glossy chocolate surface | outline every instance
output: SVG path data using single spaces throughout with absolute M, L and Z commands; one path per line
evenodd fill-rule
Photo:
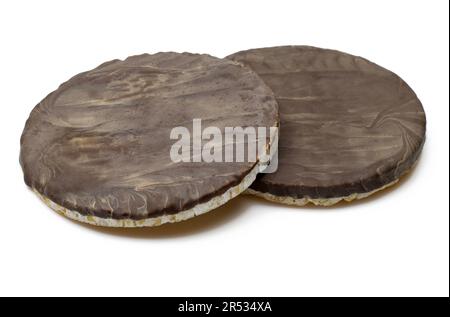
M 356 193 L 366 193 L 390 183 L 409 170 L 417 159 L 425 140 L 426 119 L 422 106 L 416 95 L 404 81 L 393 73 L 362 58 L 336 51 L 303 46 L 285 46 L 244 51 L 231 55 L 229 59 L 240 62 L 252 68 L 272 88 L 278 101 L 280 114 L 279 170 L 272 174 L 260 174 L 250 188 L 263 193 L 298 198 L 323 198 L 342 197 Z
M 239 163 L 173 163 L 170 158 L 170 148 L 175 141 L 170 139 L 171 128 L 178 126 L 191 127 L 193 118 L 200 118 L 205 126 L 214 126 L 219 128 L 251 125 L 269 127 L 278 125 L 278 108 L 272 92 L 253 71 L 234 62 L 209 56 L 184 53 L 160 53 L 153 55 L 142 55 L 130 57 L 123 61 L 115 60 L 103 64 L 93 70 L 76 75 L 49 95 L 34 108 L 26 124 L 21 140 L 21 153 L 20 158 L 26 184 L 63 207 L 77 211 L 84 215 L 118 219 L 142 219 L 176 213 L 190 208 L 224 192 L 231 187 L 237 185 L 254 166 L 255 162 Z

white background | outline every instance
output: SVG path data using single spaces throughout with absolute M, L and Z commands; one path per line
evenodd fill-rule
M 0 10 L 1 164 L 0 295 L 147 295 L 320 296 L 411 296 L 449 296 L 449 33 L 448 1 L 230 1 L 42 1 L 1 1 Z M 421 160 L 413 173 L 394 188 L 367 200 L 334 208 L 293 208 L 275 205 L 255 198 L 239 197 L 224 207 L 188 222 L 151 229 L 130 231 L 95 229 L 69 221 L 50 210 L 25 186 L 18 159 L 20 134 L 30 111 L 41 99 L 74 74 L 90 69 L 107 60 L 145 52 L 171 51 L 207 53 L 222 57 L 239 50 L 285 44 L 304 44 L 336 49 L 363 56 L 399 74 L 416 92 L 424 105 L 428 122 L 427 140 Z

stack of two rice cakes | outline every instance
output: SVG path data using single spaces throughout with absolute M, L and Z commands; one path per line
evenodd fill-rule
M 107 62 L 94 69 L 74 76 L 45 98 L 32 111 L 22 133 L 20 160 L 26 184 L 54 210 L 72 219 L 94 225 L 117 227 L 144 227 L 185 220 L 213 210 L 243 192 L 283 204 L 302 206 L 309 203 L 326 206 L 366 197 L 397 182 L 416 162 L 424 144 L 426 119 L 421 103 L 408 85 L 397 75 L 365 59 L 337 51 L 304 46 L 286 46 L 248 50 L 236 53 L 222 59 L 206 55 L 167 52 L 150 55 L 146 54 Z M 224 132 L 227 127 L 259 127 L 270 131 L 263 151 L 257 151 L 252 160 L 204 160 L 206 139 L 194 139 L 206 131 Z M 220 145 L 219 152 L 228 146 L 235 147 L 249 142 L 250 138 L 239 139 L 235 137 Z M 272 166 L 268 162 L 278 156 L 278 169 L 269 173 L 261 173 Z M 174 132 L 187 131 L 191 134 L 185 138 Z M 196 122 L 201 123 L 201 131 L 195 131 Z M 214 156 L 214 146 L 205 150 Z

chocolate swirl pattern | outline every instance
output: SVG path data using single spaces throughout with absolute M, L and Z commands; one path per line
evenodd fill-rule
M 253 71 L 237 63 L 204 55 L 169 53 L 159 53 L 154 55 L 146 54 L 108 62 L 94 69 L 75 76 L 51 93 L 32 110 L 22 135 L 20 161 L 24 172 L 25 182 L 57 210 L 75 219 L 100 225 L 123 226 L 152 225 L 182 220 L 216 207 L 244 190 L 253 180 L 258 162 L 230 163 L 173 163 L 170 158 L 170 147 L 175 141 L 170 139 L 171 128 L 178 126 L 191 127 L 193 118 L 201 118 L 205 126 L 215 126 L 222 130 L 228 126 L 256 126 L 269 127 L 278 125 L 278 107 L 272 92 Z M 182 217 L 174 217 L 178 212 L 192 210 Z M 200 211 L 191 211 L 199 204 L 205 204 Z M 159 218 L 156 222 L 146 222 L 142 220 Z M 211 200 L 221 195 L 225 195 L 208 205 Z
M 422 106 L 416 95 L 404 81 L 393 73 L 362 58 L 336 51 L 303 46 L 285 46 L 244 51 L 231 55 L 229 59 L 240 62 L 256 71 L 273 91 L 279 104 L 280 118 L 279 166 L 277 173 L 260 175 L 250 188 L 250 192 L 271 200 L 299 205 L 310 202 L 323 205 L 330 205 L 342 199 L 350 199 L 362 197 L 397 181 L 400 176 L 410 169 L 417 159 L 424 145 L 426 120 Z

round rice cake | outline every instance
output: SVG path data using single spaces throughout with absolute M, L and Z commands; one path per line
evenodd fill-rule
M 395 74 L 363 58 L 332 50 L 303 46 L 285 46 L 247 50 L 233 54 L 228 59 L 240 62 L 254 70 L 274 92 L 279 105 L 280 117 L 280 141 L 278 149 L 279 163 L 277 173 L 260 175 L 247 192 L 272 201 L 300 206 L 309 203 L 320 205 L 332 205 L 342 200 L 349 201 L 365 197 L 394 183 L 413 166 L 421 152 L 425 139 L 426 118 L 420 101 L 408 85 Z
M 20 159 L 25 181 L 51 208 L 72 219 L 99 226 L 126 227 L 156 226 L 164 223 L 181 221 L 212 210 L 242 192 L 251 184 L 262 167 L 259 159 L 255 162 L 172 162 L 170 150 L 175 141 L 170 138 L 172 127 L 191 127 L 194 119 L 202 119 L 205 125 L 219 128 L 240 126 L 275 127 L 279 125 L 277 104 L 272 92 L 254 72 L 238 63 L 205 55 L 169 52 L 150 55 L 146 54 L 108 62 L 92 70 L 76 75 L 50 94 L 33 109 L 22 133 Z

